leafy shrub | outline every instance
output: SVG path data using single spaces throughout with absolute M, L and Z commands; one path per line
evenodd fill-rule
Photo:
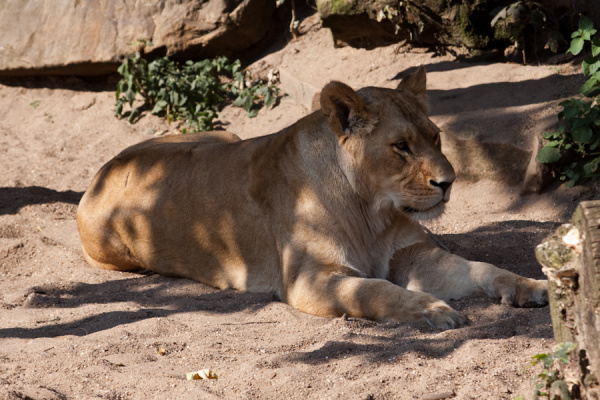
M 137 53 L 126 59 L 118 69 L 122 79 L 118 82 L 116 92 L 116 117 L 124 116 L 124 105 L 128 104 L 130 108 L 129 120 L 132 124 L 144 108 L 150 109 L 152 114 L 164 116 L 170 122 L 174 120 L 185 120 L 186 126 L 183 132 L 203 131 L 213 129 L 213 121 L 222 107 L 229 102 L 246 110 L 249 117 L 254 117 L 262 106 L 272 107 L 279 90 L 276 86 L 257 80 L 253 81 L 249 73 L 243 73 L 239 60 L 230 63 L 226 57 L 218 57 L 197 62 L 188 61 L 180 64 L 165 57 L 148 62 Z M 139 106 L 135 104 L 140 96 L 144 103 Z
M 538 363 L 542 363 L 543 369 L 537 376 L 538 383 L 536 384 L 533 400 L 537 400 L 542 396 L 552 399 L 571 400 L 567 385 L 564 378 L 556 367 L 555 362 L 566 364 L 569 362 L 569 355 L 576 347 L 576 343 L 565 342 L 557 345 L 553 353 L 548 354 L 544 353 L 533 356 L 532 366 L 534 366 Z
M 564 37 L 557 31 L 549 28 L 553 24 L 549 18 L 547 10 L 539 2 L 530 0 L 519 0 L 504 7 L 498 8 L 493 11 L 494 17 L 491 22 L 491 26 L 496 30 L 496 37 L 502 37 L 507 36 L 514 44 L 517 49 L 521 50 L 523 58 L 523 63 L 527 65 L 527 59 L 526 48 L 533 49 L 534 53 L 537 59 L 538 38 L 542 38 L 545 42 L 544 47 L 556 53 L 561 43 L 565 43 Z
M 411 40 L 418 40 L 419 36 L 424 31 L 424 24 L 419 15 L 418 8 L 414 5 L 412 1 L 404 0 L 399 0 L 397 4 L 387 5 L 377 13 L 376 21 L 380 22 L 385 19 L 386 19 L 394 24 L 395 34 L 397 34 L 402 29 L 408 32 Z
M 579 54 L 583 49 L 586 41 L 591 43 L 591 56 L 585 58 L 582 64 L 582 71 L 584 75 L 590 77 L 579 90 L 584 98 L 573 98 L 560 103 L 562 110 L 558 115 L 560 123 L 558 131 L 544 133 L 543 138 L 549 141 L 538 153 L 537 160 L 550 166 L 555 174 L 569 186 L 597 179 L 600 174 L 599 168 L 600 162 L 600 108 L 597 97 L 600 93 L 600 38 L 594 36 L 597 31 L 593 27 L 593 23 L 589 18 L 582 16 L 579 22 L 579 29 L 573 33 L 570 47 L 568 51 L 575 55 Z

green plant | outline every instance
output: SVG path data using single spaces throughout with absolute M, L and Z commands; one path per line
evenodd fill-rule
M 394 24 L 395 34 L 398 34 L 401 28 L 407 30 L 410 36 L 410 40 L 418 40 L 420 35 L 424 29 L 424 24 L 419 15 L 417 8 L 409 1 L 404 0 L 398 1 L 397 5 L 387 5 L 377 13 L 376 21 L 380 22 L 385 19 L 389 20 Z
M 133 123 L 143 109 L 150 109 L 152 114 L 164 116 L 170 122 L 174 120 L 184 120 L 186 125 L 183 132 L 213 130 L 213 121 L 222 107 L 229 102 L 246 110 L 249 117 L 254 117 L 262 106 L 272 107 L 279 90 L 275 85 L 252 79 L 248 72 L 243 73 L 239 59 L 232 63 L 225 57 L 218 57 L 197 62 L 188 61 L 182 64 L 165 57 L 148 62 L 137 53 L 125 60 L 117 70 L 122 77 L 117 84 L 116 95 L 116 117 L 124 116 L 124 105 L 128 104 L 130 108 L 129 121 Z M 139 105 L 140 96 L 143 103 Z
M 593 36 L 598 32 L 593 26 L 593 21 L 585 16 L 581 16 L 579 23 L 579 29 L 572 34 L 572 39 L 570 47 L 568 51 L 577 56 L 582 51 L 586 41 L 590 42 L 591 46 L 591 56 L 585 58 L 582 63 L 582 71 L 584 75 L 590 77 L 580 89 L 580 93 L 587 97 L 596 97 L 600 92 L 600 71 L 598 71 L 600 67 L 600 38 Z
M 536 376 L 537 382 L 532 400 L 537 400 L 541 397 L 546 397 L 550 400 L 571 400 L 568 388 L 566 382 L 560 372 L 556 367 L 558 363 L 568 364 L 569 360 L 569 355 L 576 347 L 576 343 L 565 342 L 557 345 L 552 353 L 548 354 L 544 353 L 533 356 L 532 367 L 541 362 L 543 367 L 542 371 Z
M 568 51 L 576 55 L 580 53 L 584 47 L 585 42 L 591 42 L 591 55 L 583 60 L 582 67 L 583 74 L 590 77 L 578 90 L 585 98 L 573 98 L 559 103 L 562 108 L 558 115 L 560 123 L 558 131 L 544 133 L 543 138 L 549 141 L 538 151 L 537 160 L 542 163 L 549 165 L 554 175 L 565 181 L 567 187 L 597 179 L 600 174 L 600 107 L 597 96 L 600 92 L 600 38 L 594 37 L 597 31 L 593 27 L 593 23 L 589 18 L 582 16 L 579 22 L 579 29 L 573 33 L 570 47 Z

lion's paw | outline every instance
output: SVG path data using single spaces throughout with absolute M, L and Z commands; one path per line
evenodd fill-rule
M 500 299 L 502 304 L 510 305 L 518 307 L 541 307 L 548 304 L 547 281 L 521 277 L 517 279 L 504 279 L 501 277 L 496 279 L 495 286 L 495 292 Z
M 432 327 L 445 330 L 448 329 L 453 329 L 463 324 L 467 321 L 467 318 L 452 308 L 445 302 L 441 300 L 436 300 L 436 301 L 429 303 L 423 311 L 423 315 L 425 319 Z

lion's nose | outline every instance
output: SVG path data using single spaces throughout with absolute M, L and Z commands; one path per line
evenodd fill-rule
M 443 193 L 447 193 L 446 192 L 452 184 L 453 183 L 453 179 L 452 181 L 447 181 L 437 182 L 433 180 L 430 180 L 430 184 L 433 186 L 439 187 L 442 189 Z
M 451 180 L 438 182 L 431 180 L 430 181 L 431 186 L 440 187 L 442 190 L 443 195 L 442 199 L 444 202 L 448 202 L 450 198 L 450 189 L 454 179 Z

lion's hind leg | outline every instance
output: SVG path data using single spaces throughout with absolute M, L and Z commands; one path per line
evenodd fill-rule
M 135 271 L 145 269 L 140 262 L 134 256 L 117 232 L 106 224 L 104 220 L 95 215 L 89 216 L 87 211 L 90 207 L 80 207 L 78 211 L 77 219 L 80 237 L 82 245 L 82 252 L 85 259 L 92 267 L 103 269 L 118 271 Z
M 129 261 L 120 260 L 117 262 L 112 263 L 104 262 L 99 261 L 91 257 L 86 250 L 84 246 L 82 246 L 82 250 L 84 258 L 88 264 L 95 268 L 102 269 L 117 271 L 129 272 L 138 271 L 144 268 L 136 263 Z

